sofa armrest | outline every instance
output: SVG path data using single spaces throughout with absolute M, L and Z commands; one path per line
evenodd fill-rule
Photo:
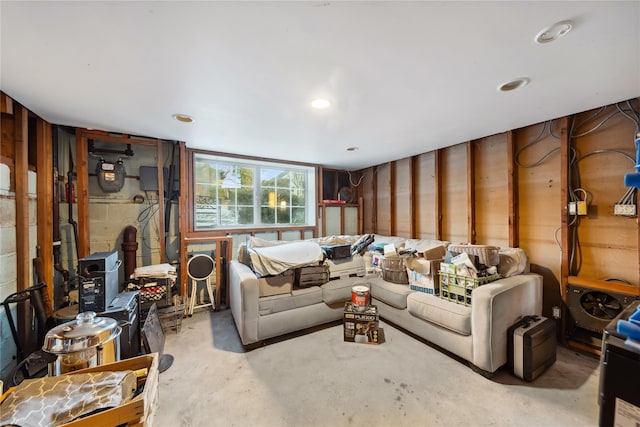
M 472 298 L 471 328 L 473 340 L 473 363 L 479 368 L 492 373 L 507 362 L 507 330 L 521 317 L 527 315 L 541 315 L 542 309 L 542 297 L 543 283 L 542 276 L 534 273 L 527 273 L 505 278 L 479 287 L 473 290 Z
M 229 286 L 232 315 L 243 345 L 247 345 L 258 341 L 258 320 L 259 312 L 258 308 L 259 294 L 258 280 L 255 274 L 247 265 L 243 264 L 236 260 L 232 260 L 229 265 Z

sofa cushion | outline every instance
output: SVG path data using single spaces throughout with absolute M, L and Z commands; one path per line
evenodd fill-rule
M 438 297 L 430 294 L 419 292 L 412 292 L 407 298 L 407 308 L 409 313 L 419 318 L 433 323 L 466 336 L 471 335 L 471 307 L 461 305 L 441 299 Z
M 371 287 L 371 296 L 387 304 L 400 309 L 404 309 L 407 308 L 407 296 L 412 292 L 408 285 L 409 284 L 397 284 L 385 281 L 381 278 L 370 279 Z
M 277 295 L 259 298 L 259 315 L 266 315 L 293 309 L 320 303 L 322 302 L 322 289 L 316 285 L 308 288 L 294 290 L 288 294 Z
M 370 284 L 365 280 L 359 277 L 348 277 L 337 280 L 331 280 L 321 286 L 323 297 L 323 301 L 327 304 L 331 304 L 346 301 L 350 301 L 352 297 L 352 287 L 358 285 L 363 285 L 370 288 Z

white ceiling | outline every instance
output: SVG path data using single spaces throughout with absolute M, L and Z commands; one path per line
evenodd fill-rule
M 1 90 L 51 123 L 185 141 L 188 147 L 278 159 L 316 163 L 335 168 L 354 169 L 370 166 L 640 96 L 640 2 L 584 1 L 554 2 L 375 2 L 371 1 L 247 2 L 111 2 L 1 2 Z M 536 44 L 533 37 L 543 28 L 561 20 L 573 20 L 573 31 L 552 44 Z M 499 84 L 524 75 L 532 82 L 518 91 L 503 94 L 495 89 Z M 332 100 L 332 108 L 314 111 L 308 104 L 319 95 Z M 194 116 L 197 122 L 187 125 L 171 119 L 174 112 Z M 346 152 L 353 145 L 360 150 Z

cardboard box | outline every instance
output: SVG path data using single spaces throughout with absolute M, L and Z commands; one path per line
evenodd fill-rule
M 440 262 L 440 271 L 443 272 L 450 274 L 454 274 L 455 275 L 457 270 L 455 265 L 450 263 L 446 263 L 442 262 L 441 264 Z
M 439 294 L 439 287 L 438 273 L 442 259 L 432 260 L 410 258 L 404 261 L 406 266 L 409 280 L 410 289 L 416 291 L 437 295 Z
M 259 294 L 260 297 L 291 293 L 293 288 L 294 280 L 294 270 L 288 270 L 278 275 L 268 276 L 258 278 Z
M 424 250 L 419 253 L 420 256 L 427 260 L 441 260 L 445 258 L 446 254 L 446 249 L 444 245 L 439 245 Z
M 385 258 L 384 255 L 377 253 L 372 253 L 372 255 L 371 262 L 373 267 L 381 268 L 382 267 L 382 263 Z
M 350 342 L 372 344 L 380 344 L 384 342 L 384 334 L 383 329 L 379 327 L 379 317 L 378 310 L 376 305 L 370 305 L 363 311 L 358 311 L 351 302 L 346 302 L 345 305 L 343 318 L 344 342 Z

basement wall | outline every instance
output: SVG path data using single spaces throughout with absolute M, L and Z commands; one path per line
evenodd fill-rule
M 17 291 L 18 280 L 16 266 L 16 212 L 15 193 L 12 189 L 9 165 L 0 162 L 0 303 Z M 12 336 L 4 306 L 0 304 L 0 379 L 7 379 L 16 365 L 16 347 Z M 28 175 L 29 253 L 32 260 L 36 255 L 37 222 L 36 174 L 29 170 Z M 33 284 L 33 272 L 29 270 L 29 277 L 19 279 L 26 281 L 25 288 Z M 17 307 L 14 303 L 11 308 L 14 321 L 17 322 Z
M 133 144 L 131 148 L 135 154 L 131 157 L 110 153 L 98 153 L 88 157 L 89 185 L 89 235 L 90 253 L 118 251 L 118 259 L 123 260 L 122 246 L 124 229 L 130 225 L 135 227 L 138 246 L 136 253 L 136 263 L 137 267 L 163 263 L 165 259 L 160 252 L 158 202 L 158 191 L 141 190 L 140 173 L 140 166 L 155 167 L 157 163 L 156 147 L 152 146 L 138 145 Z M 60 216 L 61 226 L 62 256 L 64 268 L 70 271 L 71 278 L 76 276 L 77 260 L 75 252 L 74 232 L 73 227 L 69 222 L 69 206 L 65 194 L 61 191 Z M 126 175 L 122 189 L 112 192 L 105 191 L 99 186 L 96 169 L 101 157 L 107 162 L 114 162 L 121 158 L 124 164 Z M 75 160 L 75 135 L 61 130 L 59 134 L 59 150 L 58 154 L 61 176 L 66 177 L 71 165 L 69 159 L 69 149 Z M 166 253 L 166 262 L 177 262 L 179 246 L 177 220 L 177 203 L 172 203 Z M 101 149 L 122 150 L 126 149 L 127 144 L 96 141 L 94 145 L 97 152 Z M 163 156 L 167 169 L 171 159 L 171 146 L 167 142 Z M 73 220 L 78 221 L 77 203 L 73 203 Z M 125 282 L 123 265 L 119 271 L 119 283 Z M 135 196 L 142 197 L 142 202 L 133 201 Z M 178 169 L 176 165 L 176 181 L 178 174 Z
M 455 243 L 474 243 L 508 247 L 512 238 L 528 254 L 532 270 L 544 276 L 544 314 L 550 317 L 553 306 L 562 306 L 561 292 L 563 252 L 571 248 L 561 248 L 561 227 L 566 208 L 562 203 L 563 183 L 560 149 L 560 117 L 550 122 L 537 124 L 364 169 L 359 172 L 364 178 L 358 190 L 364 204 L 364 229 L 366 233 L 390 234 L 418 238 L 437 238 Z M 639 280 L 638 219 L 613 216 L 613 205 L 625 194 L 624 175 L 634 171 L 635 162 L 611 150 L 622 151 L 635 159 L 635 124 L 617 112 L 615 106 L 608 106 L 598 117 L 593 117 L 599 110 L 588 111 L 571 116 L 580 127 L 573 130 L 571 145 L 579 157 L 602 150 L 579 161 L 580 187 L 586 191 L 589 205 L 588 215 L 581 217 L 578 227 L 578 238 L 581 255 L 580 269 L 568 274 L 595 280 L 618 279 L 631 285 L 637 291 Z M 511 137 L 521 166 L 514 165 L 508 154 Z M 510 170 L 513 170 L 514 193 L 509 192 Z M 511 210 L 515 211 L 515 226 L 510 228 L 509 215 Z M 636 110 L 640 110 L 640 99 L 631 100 Z M 610 116 L 596 131 L 588 132 Z M 440 160 L 439 176 L 436 163 L 437 156 Z M 527 167 L 538 162 L 547 155 L 537 166 Z M 540 141 L 528 146 L 535 138 Z M 436 211 L 440 196 L 440 211 Z

